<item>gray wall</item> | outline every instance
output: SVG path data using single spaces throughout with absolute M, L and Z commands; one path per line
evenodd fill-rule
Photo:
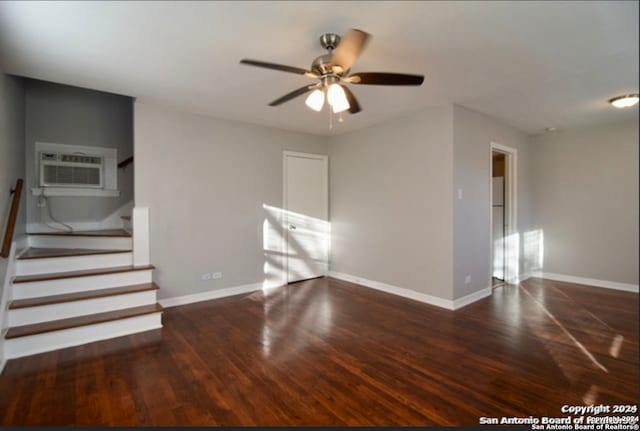
M 447 299 L 456 299 L 490 286 L 490 142 L 518 149 L 518 231 L 521 275 L 540 269 L 529 240 L 538 232 L 544 231 L 544 271 L 637 284 L 638 234 L 638 174 L 637 123 L 547 135 L 535 139 L 492 118 L 460 106 L 434 108 L 351 133 L 325 138 L 210 118 L 146 104 L 135 103 L 136 191 L 137 205 L 151 208 L 151 261 L 158 266 L 155 276 L 162 288 L 160 298 L 165 298 L 266 281 L 265 267 L 283 263 L 265 250 L 265 226 L 274 220 L 264 205 L 279 208 L 282 204 L 282 150 L 330 154 L 330 221 L 333 228 L 329 269 Z M 221 280 L 200 281 L 201 273 L 223 272 Z M 592 202 L 601 200 L 606 204 L 596 209 Z M 609 175 L 604 184 L 597 172 Z M 463 189 L 463 199 L 457 199 L 457 189 Z M 466 275 L 471 275 L 471 283 L 465 284 Z M 271 226 L 271 234 L 282 234 Z
M 332 229 L 331 270 L 401 287 L 451 300 L 452 248 L 452 114 L 450 106 L 428 110 L 351 133 L 332 137 L 329 141 L 330 169 L 330 217 Z
M 603 126 L 557 132 L 534 137 L 532 148 L 532 165 L 535 176 L 533 191 L 533 214 L 536 226 L 544 232 L 544 272 L 633 284 L 638 285 L 639 236 L 638 187 L 638 121 L 632 121 Z
M 531 206 L 530 201 L 529 136 L 490 117 L 460 106 L 454 106 L 453 125 L 453 186 L 451 193 L 454 198 L 453 271 L 454 298 L 458 298 L 490 286 L 491 269 L 490 264 L 490 146 L 492 142 L 517 149 L 518 166 L 517 187 L 517 226 L 520 239 L 520 274 L 527 272 L 523 243 L 522 239 L 531 226 L 530 214 Z M 457 199 L 457 189 L 463 189 L 463 199 Z M 466 275 L 471 275 L 471 283 L 465 284 Z
M 3 74 L 0 67 L 0 242 L 3 239 L 12 199 L 9 193 L 10 189 L 14 187 L 16 179 L 25 177 L 24 163 L 24 91 L 21 79 Z M 0 307 L 0 333 L 3 333 L 6 322 L 5 308 L 6 304 L 5 280 L 6 273 L 9 260 L 4 258 L 0 258 Z M 26 214 L 24 200 L 25 192 L 23 191 L 22 202 L 17 221 L 13 240 L 19 240 L 25 231 L 25 224 Z M 4 362 L 4 353 L 0 342 L 0 363 Z
M 25 128 L 25 101 L 23 81 L 17 77 L 6 75 L 0 69 L 0 237 L 3 237 L 11 204 L 10 189 L 15 186 L 16 179 L 25 177 L 25 168 L 24 164 L 25 156 L 24 140 Z M 26 217 L 25 204 L 26 190 L 23 190 L 20 210 L 14 237 L 24 234 Z M 2 266 L 0 270 L 0 280 L 4 280 L 4 259 L 0 259 Z
M 26 168 L 29 192 L 27 202 L 27 220 L 29 224 L 48 221 L 46 209 L 36 207 L 37 197 L 31 196 L 30 187 L 37 187 L 34 158 L 35 142 L 46 142 L 75 145 L 117 148 L 119 162 L 133 154 L 133 103 L 130 97 L 122 96 L 75 87 L 34 80 L 26 80 Z M 129 201 L 133 200 L 133 165 L 129 165 L 126 169 L 118 169 L 118 187 L 121 192 L 120 197 L 53 197 L 49 199 L 54 216 L 64 222 L 95 222 L 100 221 Z
M 326 138 L 210 118 L 136 102 L 135 107 L 135 156 L 137 165 L 135 183 L 136 206 L 148 207 L 150 214 L 150 261 L 158 267 L 153 278 L 160 285 L 159 298 L 166 298 L 265 281 L 265 263 L 275 266 L 281 264 L 279 256 L 267 255 L 263 241 L 264 229 L 273 216 L 262 205 L 282 208 L 282 159 L 284 150 L 326 154 Z M 209 272 L 223 272 L 223 279 L 200 281 L 200 275 Z M 269 235 L 283 234 L 271 224 Z

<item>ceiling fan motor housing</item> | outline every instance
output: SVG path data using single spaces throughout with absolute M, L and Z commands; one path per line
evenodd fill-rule
M 320 76 L 323 76 L 327 74 L 333 73 L 332 68 L 331 62 L 332 54 L 324 54 L 314 59 L 311 65 L 311 71 Z
M 322 47 L 330 52 L 314 59 L 311 65 L 311 71 L 320 76 L 325 76 L 328 74 L 334 74 L 334 70 L 331 63 L 331 59 L 333 54 L 333 50 L 336 49 L 339 44 L 341 39 L 339 35 L 332 33 L 326 33 L 321 36 L 319 40 Z

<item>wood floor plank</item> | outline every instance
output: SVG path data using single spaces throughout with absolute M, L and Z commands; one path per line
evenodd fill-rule
M 478 425 L 478 416 L 562 416 L 560 409 L 563 404 L 583 405 L 587 395 L 596 403 L 625 404 L 638 402 L 638 294 L 536 279 L 496 289 L 492 296 L 453 312 L 326 277 L 283 287 L 164 310 L 163 329 L 9 361 L 0 379 L 0 425 L 110 425 L 132 426 L 224 425 L 228 426 L 365 425 Z M 610 353 L 610 341 L 618 335 L 624 338 L 616 358 Z M 52 407 L 38 410 L 33 406 L 49 402 Z M 606 367 L 605 373 L 594 361 Z

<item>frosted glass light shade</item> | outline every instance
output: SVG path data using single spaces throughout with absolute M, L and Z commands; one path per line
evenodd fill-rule
M 316 111 L 321 111 L 324 104 L 325 95 L 323 91 L 316 89 L 306 98 L 305 104 L 310 108 Z
M 639 102 L 639 98 L 638 94 L 630 94 L 628 95 L 622 96 L 614 98 L 609 101 L 614 107 L 619 108 L 625 108 L 633 106 Z
M 332 106 L 334 113 L 338 113 L 347 110 L 350 106 L 346 97 L 345 93 L 343 89 L 339 84 L 333 84 L 329 86 L 327 93 L 327 98 L 330 105 Z

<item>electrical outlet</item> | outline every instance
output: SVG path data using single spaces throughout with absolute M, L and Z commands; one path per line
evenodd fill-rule
M 222 276 L 222 272 L 214 272 L 216 273 L 212 273 L 212 278 L 215 279 L 221 279 L 223 275 Z
M 212 278 L 212 274 L 210 273 L 203 273 L 205 274 L 201 274 L 201 280 L 204 281 L 211 280 Z
M 471 282 L 471 276 L 469 275 L 468 274 L 465 278 L 465 284 L 470 284 Z
M 463 199 L 463 189 L 459 188 L 458 190 L 457 188 L 457 197 L 459 200 Z

